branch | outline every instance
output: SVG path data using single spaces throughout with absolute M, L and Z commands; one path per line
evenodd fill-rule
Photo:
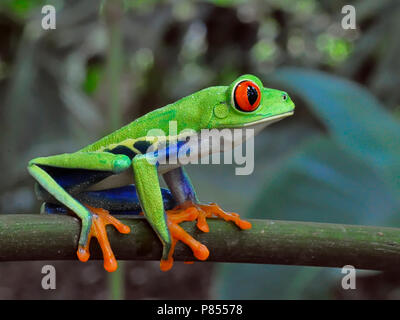
M 210 233 L 200 232 L 193 222 L 182 223 L 183 228 L 210 249 L 210 258 L 206 261 L 298 265 L 336 267 L 351 265 L 359 269 L 388 270 L 400 268 L 400 229 L 394 228 L 361 226 L 320 223 L 261 220 L 251 220 L 253 226 L 251 230 L 241 231 L 234 225 L 218 219 L 209 219 Z M 75 260 L 80 224 L 77 218 L 59 215 L 36 215 L 19 214 L 17 215 L 0 215 L 0 261 L 35 260 Z M 126 260 L 159 260 L 161 256 L 161 243 L 143 217 L 123 217 L 121 221 L 131 227 L 131 233 L 127 235 L 119 234 L 112 226 L 108 230 L 109 238 L 117 259 Z M 178 243 L 174 256 L 175 260 L 195 260 L 189 248 L 182 243 Z M 91 259 L 101 259 L 101 253 L 95 240 L 91 242 Z

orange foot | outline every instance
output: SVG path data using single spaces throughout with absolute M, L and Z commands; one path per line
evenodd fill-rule
M 92 223 L 87 242 L 84 246 L 79 245 L 77 253 L 78 259 L 83 262 L 87 262 L 90 256 L 89 247 L 92 236 L 96 237 L 103 253 L 104 265 L 105 271 L 112 272 L 116 270 L 118 266 L 117 262 L 113 253 L 107 236 L 106 227 L 107 225 L 112 224 L 120 233 L 127 234 L 130 232 L 130 228 L 122 223 L 114 217 L 110 215 L 108 211 L 104 209 L 100 208 L 96 208 L 85 205 L 91 211 L 92 215 Z
M 218 217 L 222 218 L 226 221 L 232 221 L 241 229 L 251 229 L 251 223 L 240 219 L 240 215 L 223 211 L 217 204 L 213 203 L 206 205 L 196 204 L 192 202 L 186 202 L 185 204 L 179 205 L 173 209 L 166 211 L 167 217 L 167 221 L 172 240 L 172 245 L 167 260 L 161 260 L 160 265 L 160 270 L 165 271 L 171 269 L 173 262 L 173 254 L 177 241 L 181 241 L 188 245 L 192 250 L 195 257 L 200 260 L 206 260 L 209 255 L 209 251 L 206 246 L 197 241 L 184 230 L 179 224 L 184 221 L 192 221 L 197 219 L 197 227 L 204 232 L 209 232 L 209 227 L 206 221 L 207 218 L 214 218 Z

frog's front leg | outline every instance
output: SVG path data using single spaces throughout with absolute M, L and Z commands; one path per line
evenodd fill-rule
M 49 173 L 45 168 L 62 168 L 92 170 L 108 171 L 116 174 L 130 167 L 131 161 L 128 156 L 108 153 L 82 152 L 67 154 L 38 158 L 34 159 L 29 162 L 28 169 L 30 173 L 46 191 L 76 214 L 82 220 L 82 225 L 77 254 L 79 259 L 84 262 L 89 259 L 89 245 L 91 237 L 96 236 L 103 251 L 104 261 L 104 266 L 107 271 L 111 272 L 117 270 L 117 263 L 111 249 L 105 228 L 106 224 L 111 224 L 115 226 L 120 233 L 130 233 L 129 227 L 124 225 L 116 219 L 108 214 L 107 210 L 98 209 L 87 206 L 81 203 L 69 194 Z
M 173 221 L 166 216 L 164 208 L 158 174 L 158 161 L 156 153 L 146 153 L 148 154 L 138 155 L 132 160 L 134 171 L 135 181 L 137 193 L 144 215 L 152 227 L 159 237 L 163 245 L 163 249 L 162 258 L 160 262 L 160 267 L 162 271 L 166 271 L 170 269 L 173 263 L 172 256 L 176 242 L 180 240 L 188 244 L 192 249 L 195 248 L 194 253 L 198 259 L 205 260 L 208 256 L 208 250 L 205 246 L 193 239 L 186 238 L 186 232 Z M 179 221 L 189 220 L 193 220 L 195 216 L 191 217 L 186 215 Z
M 171 237 L 167 223 L 158 176 L 157 166 L 158 166 L 157 160 L 154 154 L 142 154 L 133 158 L 132 163 L 134 173 L 136 189 L 140 204 L 142 208 L 145 217 L 162 242 L 163 246 L 162 261 L 167 259 L 172 245 Z
M 233 221 L 240 229 L 250 229 L 251 225 L 248 221 L 242 220 L 238 214 L 234 213 L 226 212 L 214 203 L 210 204 L 200 204 L 190 180 L 183 167 L 179 167 L 168 172 L 163 175 L 164 179 L 167 184 L 174 199 L 179 204 L 173 209 L 167 211 L 168 220 L 171 232 L 175 230 L 176 237 L 173 233 L 173 238 L 181 241 L 189 245 L 194 253 L 195 257 L 204 256 L 205 249 L 199 245 L 197 241 L 184 231 L 178 224 L 184 221 L 191 221 L 197 219 L 197 227 L 204 232 L 209 232 L 209 227 L 205 218 L 214 217 L 218 217 L 222 218 L 226 221 Z M 172 266 L 172 250 L 169 257 Z M 208 248 L 207 250 L 207 258 L 208 256 Z

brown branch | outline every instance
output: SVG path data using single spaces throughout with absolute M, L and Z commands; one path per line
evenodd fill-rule
M 204 233 L 197 229 L 193 222 L 182 223 L 183 228 L 210 249 L 210 255 L 208 261 L 319 266 L 332 267 L 342 267 L 349 264 L 361 269 L 383 270 L 400 268 L 400 229 L 392 228 L 301 222 L 261 220 L 251 220 L 253 226 L 251 230 L 241 231 L 234 225 L 221 220 L 209 219 L 210 233 Z M 0 215 L 0 261 L 33 260 L 59 260 L 76 259 L 76 250 L 80 227 L 80 221 L 74 217 L 58 215 L 18 214 L 18 215 Z M 138 217 L 124 217 L 120 220 L 131 227 L 131 233 L 127 235 L 120 234 L 110 226 L 108 232 L 111 244 L 117 259 L 126 260 L 159 260 L 161 256 L 161 243 L 144 218 Z M 189 248 L 179 242 L 174 255 L 175 260 L 195 260 Z M 101 254 L 96 241 L 92 241 L 91 250 L 91 259 L 101 259 Z

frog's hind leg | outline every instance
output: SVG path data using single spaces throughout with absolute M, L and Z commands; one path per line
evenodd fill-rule
M 79 259 L 83 261 L 87 261 L 90 255 L 89 251 L 90 241 L 93 236 L 96 237 L 103 251 L 104 263 L 105 270 L 114 270 L 117 266 L 115 257 L 111 249 L 105 229 L 107 224 L 112 224 L 122 233 L 129 233 L 129 228 L 118 221 L 113 215 L 139 215 L 142 211 L 136 191 L 136 188 L 134 184 L 126 186 L 110 189 L 94 191 L 84 191 L 73 196 L 80 202 L 84 204 L 92 213 L 92 217 L 93 224 L 88 236 L 88 240 L 85 245 L 80 247 Z M 66 207 L 60 204 L 49 203 L 45 202 L 42 207 L 42 212 L 50 214 L 67 214 L 71 211 Z M 161 189 L 161 192 L 165 210 L 171 209 L 175 206 L 175 202 L 171 194 L 168 189 Z
M 168 223 L 173 241 L 173 249 L 178 240 L 182 241 L 192 249 L 194 256 L 200 260 L 206 260 L 209 253 L 206 247 L 194 239 L 181 228 L 178 224 L 184 221 L 190 221 L 197 220 L 197 227 L 204 232 L 209 232 L 209 228 L 206 219 L 211 217 L 215 218 L 218 217 L 222 218 L 226 221 L 233 221 L 240 229 L 250 229 L 251 225 L 249 222 L 242 220 L 238 214 L 223 211 L 217 204 L 200 204 L 190 180 L 183 167 L 179 167 L 164 174 L 164 178 L 174 198 L 178 205 L 173 209 L 166 212 L 168 219 Z M 164 267 L 167 271 L 172 265 L 173 259 L 172 260 L 173 250 L 171 250 L 168 260 L 164 262 Z
M 104 267 L 107 271 L 111 272 L 116 270 L 118 265 L 110 245 L 106 231 L 106 226 L 110 224 L 114 226 L 120 233 L 127 234 L 130 232 L 130 228 L 122 223 L 112 215 L 115 214 L 126 214 L 125 211 L 113 213 L 103 208 L 93 207 L 83 202 L 83 205 L 91 212 L 92 224 L 88 234 L 86 243 L 82 245 L 79 245 L 77 254 L 80 261 L 85 262 L 89 259 L 90 255 L 89 247 L 92 237 L 96 237 L 103 253 Z M 59 204 L 45 203 L 42 204 L 41 213 L 52 214 L 74 214 L 71 210 L 64 206 Z M 134 213 L 139 214 L 139 210 Z M 132 214 L 132 210 L 128 213 Z
M 129 231 L 127 226 L 122 226 L 115 218 L 110 219 L 108 215 L 95 209 L 86 206 L 72 196 L 52 175 L 52 170 L 59 168 L 64 169 L 91 170 L 99 170 L 116 174 L 130 167 L 131 161 L 126 155 L 116 155 L 109 153 L 79 152 L 77 153 L 60 155 L 35 159 L 31 160 L 28 166 L 28 171 L 47 192 L 59 202 L 78 215 L 82 222 L 82 225 L 77 254 L 80 261 L 85 261 L 89 258 L 88 251 L 85 250 L 91 236 L 104 236 L 105 232 L 105 225 L 111 223 L 121 232 L 126 233 Z M 115 271 L 117 267 L 116 262 L 110 265 L 105 259 L 105 266 L 108 271 Z M 104 241 L 99 241 L 99 245 L 103 245 L 102 249 L 107 251 L 110 248 L 106 246 Z M 101 223 L 96 222 L 101 221 Z

